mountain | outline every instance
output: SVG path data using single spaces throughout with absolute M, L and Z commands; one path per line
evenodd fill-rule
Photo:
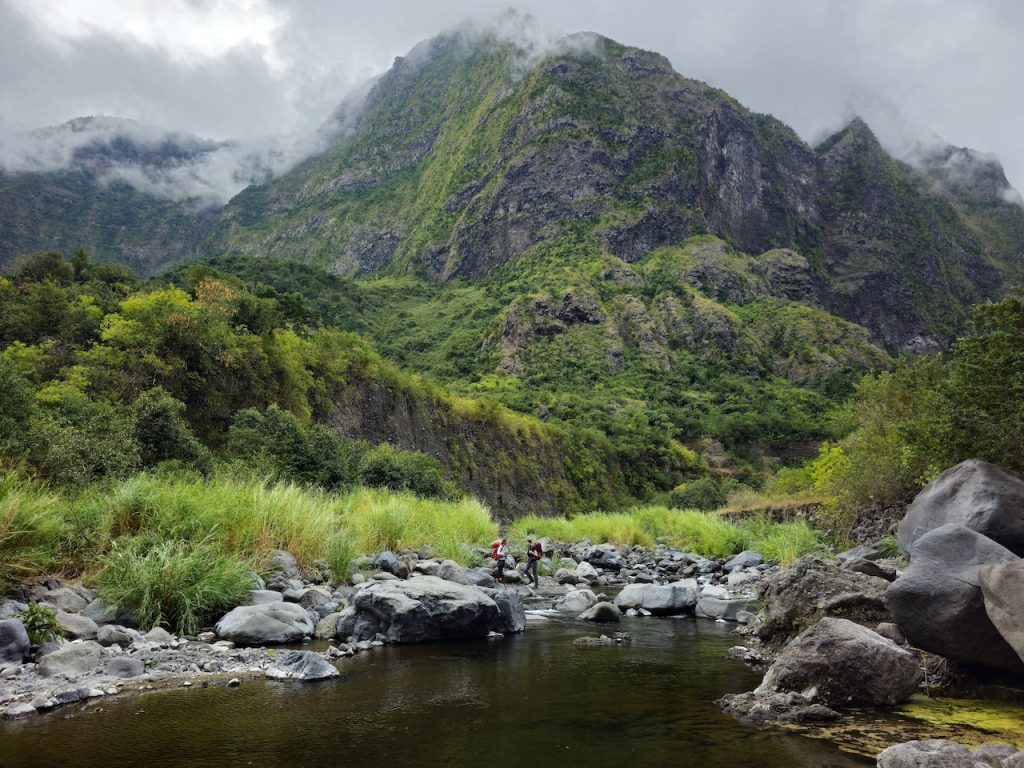
M 1022 276 L 1024 211 L 1008 199 L 1010 188 L 999 170 L 986 182 L 998 192 L 980 197 L 961 184 L 937 185 L 934 176 L 891 158 L 860 119 L 814 149 L 776 119 L 752 113 L 723 92 L 677 74 L 665 58 L 594 35 L 568 37 L 557 50 L 535 57 L 512 43 L 451 34 L 422 43 L 375 84 L 349 130 L 331 148 L 267 184 L 251 187 L 233 199 L 200 250 L 207 255 L 242 254 L 305 260 L 349 275 L 412 270 L 437 281 L 479 280 L 546 243 L 582 236 L 587 248 L 632 264 L 654 250 L 706 232 L 720 237 L 737 250 L 754 254 L 785 247 L 803 254 L 812 266 L 813 297 L 823 308 L 869 328 L 875 341 L 893 349 L 918 350 L 941 347 L 964 322 L 964 305 L 995 295 Z

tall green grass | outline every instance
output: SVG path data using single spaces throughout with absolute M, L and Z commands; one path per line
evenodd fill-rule
M 0 477 L 0 594 L 19 582 L 43 572 L 57 565 L 62 542 L 65 537 L 65 525 L 60 513 L 60 497 L 39 486 L 12 476 Z

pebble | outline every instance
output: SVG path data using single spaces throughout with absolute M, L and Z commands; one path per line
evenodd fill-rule
M 241 686 L 241 680 L 238 678 L 232 678 L 227 682 L 227 687 L 231 688 L 235 688 Z

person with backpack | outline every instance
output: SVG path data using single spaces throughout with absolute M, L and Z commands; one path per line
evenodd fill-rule
M 503 583 L 503 574 L 508 553 L 507 548 L 507 538 L 504 537 L 491 543 L 492 557 L 496 564 L 496 570 L 494 577 L 499 583 Z
M 538 570 L 539 566 L 539 562 L 543 555 L 543 548 L 539 540 L 535 542 L 532 538 L 527 538 L 527 563 L 525 573 L 528 579 L 532 578 L 533 586 L 535 589 L 539 587 L 539 575 Z

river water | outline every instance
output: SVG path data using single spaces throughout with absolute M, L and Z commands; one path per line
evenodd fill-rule
M 575 638 L 611 630 L 570 620 L 532 623 L 524 634 L 499 639 L 378 648 L 341 662 L 342 678 L 313 684 L 245 680 L 237 690 L 220 687 L 182 689 L 93 702 L 22 721 L 0 723 L 0 767 L 111 768 L 122 766 L 213 768 L 301 768 L 477 766 L 497 768 L 543 765 L 565 767 L 680 766 L 766 768 L 805 766 L 848 768 L 874 762 L 842 753 L 829 742 L 756 730 L 722 714 L 712 701 L 724 693 L 749 691 L 761 678 L 738 661 L 722 659 L 722 653 L 736 642 L 729 625 L 694 619 L 627 618 L 615 629 L 632 633 L 632 645 L 590 648 L 572 645 Z

